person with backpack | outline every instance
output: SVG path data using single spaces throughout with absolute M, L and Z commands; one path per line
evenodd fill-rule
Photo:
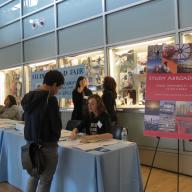
M 45 163 L 45 169 L 40 175 L 36 176 L 29 176 L 28 183 L 26 192 L 49 192 L 50 190 L 52 179 L 55 172 L 58 160 L 58 154 L 57 149 L 58 145 L 57 143 L 60 137 L 62 126 L 57 98 L 55 96 L 64 83 L 64 78 L 61 72 L 55 70 L 51 70 L 45 74 L 44 78 L 43 83 L 38 89 L 31 91 L 24 96 L 21 102 L 24 112 L 24 122 L 25 120 L 24 134 L 25 140 L 29 143 L 31 142 L 41 144 L 41 150 L 45 160 L 44 165 Z

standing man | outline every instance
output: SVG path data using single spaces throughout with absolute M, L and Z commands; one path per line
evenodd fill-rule
M 45 158 L 45 163 L 46 167 L 42 174 L 37 177 L 30 176 L 27 187 L 27 192 L 49 192 L 50 190 L 52 179 L 56 169 L 58 158 L 57 147 L 58 147 L 57 143 L 60 137 L 62 126 L 59 110 L 59 107 L 57 99 L 54 95 L 56 95 L 61 87 L 64 83 L 64 78 L 61 72 L 55 70 L 51 70 L 45 74 L 44 78 L 43 83 L 38 89 L 31 91 L 25 95 L 21 102 L 24 112 L 24 122 L 25 120 L 24 136 L 27 142 L 37 142 L 38 136 L 39 134 L 39 140 L 42 147 L 42 152 Z M 40 129 L 40 134 L 38 133 Z

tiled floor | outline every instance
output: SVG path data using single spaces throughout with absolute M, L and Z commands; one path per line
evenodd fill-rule
M 176 189 L 177 183 L 177 175 L 169 172 L 157 169 L 153 169 L 151 175 L 147 188 L 146 192 L 175 192 L 178 190 Z M 180 176 L 180 192 L 191 192 L 192 190 L 192 177 L 184 176 Z M 11 186 L 6 183 L 0 183 L 0 192 L 21 192 L 21 191 Z M 144 166 L 142 166 L 142 172 L 143 184 L 145 185 L 146 180 L 149 172 L 149 168 Z

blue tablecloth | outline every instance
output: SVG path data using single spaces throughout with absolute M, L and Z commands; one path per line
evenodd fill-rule
M 76 149 L 61 147 L 58 148 L 59 152 L 59 160 L 56 172 L 52 183 L 51 192 L 139 192 L 143 191 L 142 186 L 137 148 L 135 143 L 128 144 L 122 143 L 106 147 L 112 151 L 106 152 L 92 151 L 86 152 Z M 9 132 L 5 131 L 2 142 L 2 152 L 0 158 L 0 182 L 7 181 L 11 184 L 24 191 L 25 191 L 28 177 L 27 173 L 22 170 L 20 156 L 20 148 L 25 142 L 22 135 L 20 135 L 15 132 Z
M 3 129 L 0 129 L 0 156 L 1 154 L 1 149 L 3 137 L 4 131 Z

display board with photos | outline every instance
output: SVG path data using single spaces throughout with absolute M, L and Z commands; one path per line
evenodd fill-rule
M 133 106 L 131 107 L 136 107 L 136 106 L 141 108 L 144 107 L 145 99 L 145 90 L 146 74 L 147 52 L 147 45 L 145 44 L 141 44 L 136 46 L 134 45 L 124 46 L 111 49 L 109 53 L 110 57 L 110 72 L 111 76 L 115 78 L 117 85 L 117 96 L 116 103 L 118 108 L 128 107 Z
M 82 64 L 85 66 L 86 72 L 85 76 L 87 77 L 88 81 L 88 86 L 93 92 L 98 93 L 102 91 L 102 87 L 104 76 L 104 52 L 102 51 L 94 51 L 96 52 L 91 52 L 74 56 L 61 58 L 59 60 L 59 67 L 66 67 L 78 65 Z
M 148 46 L 147 78 L 146 85 L 146 99 L 145 110 L 144 125 L 145 123 L 144 135 L 151 136 L 168 137 L 173 138 L 192 139 L 192 43 L 187 44 L 157 45 Z
M 143 96 L 144 90 L 141 88 L 145 86 L 145 75 L 146 62 L 145 60 L 141 61 L 140 54 L 136 52 L 133 51 L 135 50 L 131 50 L 126 54 L 128 54 L 125 62 L 123 63 L 121 63 L 120 72 L 120 87 L 119 85 L 120 90 L 119 90 L 125 100 L 125 104 L 128 105 L 133 105 L 137 103 L 139 104 L 143 104 L 143 100 L 144 100 Z
M 110 75 L 115 78 L 117 85 L 117 98 L 116 100 L 117 108 L 144 108 L 145 104 L 145 94 L 147 65 L 148 47 L 150 45 L 155 45 L 153 44 L 161 45 L 165 43 L 170 44 L 175 43 L 175 39 L 172 35 L 167 37 L 164 37 L 136 43 L 114 47 L 109 49 L 110 69 Z
M 11 69 L 3 71 L 4 73 L 5 78 L 4 83 L 5 88 L 4 92 L 5 98 L 8 95 L 13 95 L 16 99 L 16 100 L 19 105 L 22 97 L 22 69 L 20 66 L 19 68 Z

